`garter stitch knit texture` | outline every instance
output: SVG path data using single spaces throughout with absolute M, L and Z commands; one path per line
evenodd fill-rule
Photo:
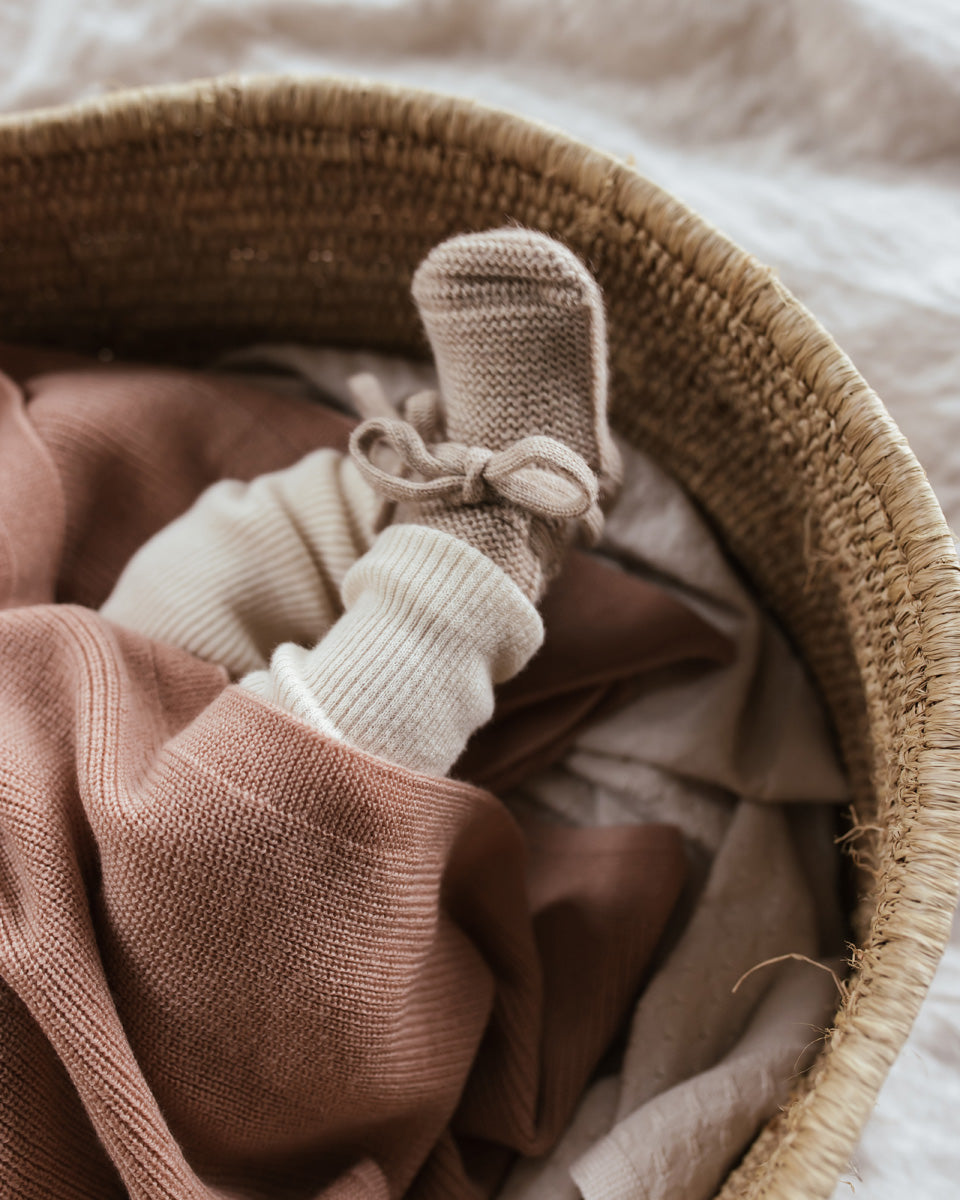
M 602 297 L 595 281 L 581 261 L 561 243 L 533 230 L 509 228 L 455 237 L 434 248 L 417 269 L 410 287 L 433 351 L 446 410 L 447 433 L 452 439 L 500 450 L 532 433 L 549 434 L 578 452 L 600 476 L 604 497 L 616 491 L 621 466 L 607 426 L 607 347 Z
M 607 350 L 602 297 L 589 271 L 565 245 L 532 230 L 508 228 L 454 237 L 434 248 L 413 276 L 412 291 L 434 354 L 443 406 L 443 438 L 465 446 L 501 452 L 527 439 L 547 436 L 579 456 L 596 477 L 601 504 L 612 500 L 621 468 L 607 425 Z M 400 505 L 395 520 L 428 524 L 469 542 L 501 566 L 535 603 L 559 569 L 573 532 L 570 520 L 536 518 L 522 507 L 488 498 L 479 502 L 451 505 L 445 500 Z M 594 503 L 584 523 L 595 540 L 603 526 L 600 509 Z M 526 470 L 531 481 L 550 482 L 550 473 L 534 466 Z

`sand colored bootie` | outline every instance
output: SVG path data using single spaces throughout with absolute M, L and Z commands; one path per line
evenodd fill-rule
M 611 503 L 619 477 L 619 459 L 608 430 L 605 320 L 599 288 L 583 264 L 565 246 L 541 233 L 516 228 L 457 236 L 436 247 L 419 266 L 411 286 L 437 366 L 440 393 L 422 393 L 409 400 L 402 421 L 378 417 L 358 427 L 350 447 L 369 484 L 396 505 L 391 522 L 427 525 L 466 541 L 496 562 L 534 603 L 560 568 L 566 549 L 578 526 L 594 542 L 602 531 L 603 509 Z M 377 446 L 388 446 L 402 465 L 402 477 L 376 464 Z

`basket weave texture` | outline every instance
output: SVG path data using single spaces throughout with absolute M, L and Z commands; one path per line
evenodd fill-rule
M 408 292 L 411 273 L 429 247 L 452 233 L 515 221 L 561 238 L 591 266 L 605 294 L 609 320 L 614 420 L 620 432 L 659 459 L 694 496 L 762 600 L 781 620 L 820 688 L 854 789 L 856 817 L 848 839 L 859 864 L 853 922 L 857 940 L 834 1027 L 787 1107 L 765 1128 L 720 1191 L 722 1197 L 810 1200 L 829 1196 L 924 995 L 948 935 L 960 864 L 960 576 L 953 541 L 920 467 L 880 402 L 828 335 L 767 269 L 628 166 L 542 126 L 461 101 L 419 92 L 335 81 L 222 81 L 115 95 L 110 100 L 0 119 L 0 338 L 146 359 L 188 362 L 226 348 L 265 339 L 425 352 Z

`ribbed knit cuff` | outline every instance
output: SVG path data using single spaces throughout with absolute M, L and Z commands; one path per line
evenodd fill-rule
M 445 775 L 474 731 L 493 713 L 493 685 L 514 676 L 542 644 L 543 628 L 539 613 L 505 572 L 472 546 L 442 531 L 415 525 L 398 525 L 387 528 L 345 577 L 342 594 L 346 612 L 313 650 L 284 643 L 273 655 L 269 669 L 246 676 L 241 684 L 324 732 L 405 767 L 428 774 Z

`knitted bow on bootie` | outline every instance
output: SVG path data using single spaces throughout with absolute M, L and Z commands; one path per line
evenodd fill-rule
M 366 421 L 352 433 L 349 452 L 369 485 L 384 498 L 401 503 L 443 499 L 451 507 L 493 501 L 505 502 L 543 520 L 580 520 L 590 541 L 595 541 L 602 528 L 598 481 L 586 461 L 562 442 L 547 436 L 528 436 L 500 451 L 443 440 L 428 445 L 421 430 L 436 431 L 436 420 L 425 405 L 414 405 L 416 425 L 407 420 L 376 417 Z M 372 455 L 379 446 L 387 446 L 399 460 L 401 475 L 375 465 Z M 420 478 L 408 478 L 407 470 Z

